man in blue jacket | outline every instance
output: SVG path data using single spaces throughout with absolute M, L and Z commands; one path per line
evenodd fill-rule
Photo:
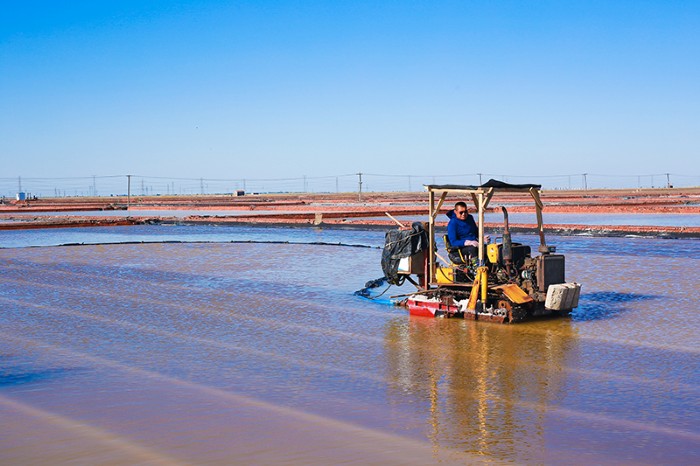
M 465 262 L 469 259 L 476 260 L 478 257 L 478 228 L 472 216 L 467 211 L 467 207 L 465 202 L 460 201 L 455 204 L 455 208 L 447 213 L 449 220 L 447 230 L 449 245 L 453 250 L 450 254 L 450 259 L 456 263 L 462 263 L 462 256 Z M 461 257 L 457 250 L 461 251 Z

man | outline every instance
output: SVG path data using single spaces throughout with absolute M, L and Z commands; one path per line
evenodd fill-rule
M 457 263 L 465 262 L 469 259 L 475 260 L 478 259 L 478 228 L 473 218 L 467 211 L 467 207 L 465 202 L 460 201 L 455 204 L 454 210 L 448 212 L 447 215 L 450 220 L 447 228 L 449 245 L 456 254 L 450 254 L 450 259 Z M 457 250 L 461 251 L 461 258 Z

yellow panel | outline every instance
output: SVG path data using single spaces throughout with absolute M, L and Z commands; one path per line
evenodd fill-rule
M 493 243 L 487 245 L 487 256 L 490 262 L 494 264 L 498 262 L 498 244 Z
M 438 284 L 449 284 L 454 283 L 454 269 L 447 267 L 439 267 L 436 272 L 436 278 Z
M 495 290 L 501 291 L 508 299 L 514 303 L 518 304 L 522 304 L 532 302 L 533 298 L 528 295 L 522 288 L 515 284 L 507 284 L 503 285 L 500 285 L 492 288 Z

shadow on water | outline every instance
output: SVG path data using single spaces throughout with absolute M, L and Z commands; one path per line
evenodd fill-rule
M 581 295 L 579 306 L 571 314 L 572 320 L 577 321 L 589 321 L 615 318 L 632 310 L 624 304 L 650 300 L 659 298 L 658 296 L 635 293 L 622 293 L 611 291 L 602 291 L 600 292 L 586 293 Z
M 44 382 L 65 377 L 69 373 L 75 372 L 74 370 L 61 368 L 55 369 L 45 369 L 29 370 L 19 367 L 9 367 L 0 369 L 0 388 L 7 387 L 16 386 L 34 383 Z

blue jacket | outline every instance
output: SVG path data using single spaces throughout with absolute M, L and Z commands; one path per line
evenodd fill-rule
M 458 219 L 452 209 L 447 214 L 449 221 L 447 229 L 449 241 L 452 247 L 463 247 L 466 240 L 478 241 L 478 228 L 471 214 L 467 214 L 464 220 Z

